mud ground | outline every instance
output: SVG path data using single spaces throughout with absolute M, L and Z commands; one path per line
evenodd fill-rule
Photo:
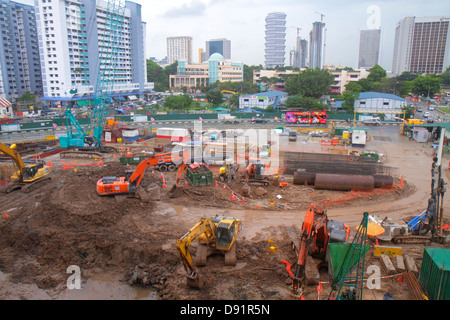
M 296 255 L 292 248 L 292 241 L 298 239 L 305 212 L 312 203 L 332 204 L 324 207 L 330 219 L 342 221 L 352 227 L 351 240 L 365 212 L 401 219 L 405 219 L 416 215 L 425 209 L 430 192 L 432 148 L 429 144 L 420 144 L 392 132 L 393 139 L 372 139 L 368 147 L 384 154 L 386 164 L 398 169 L 397 183 L 401 177 L 405 183 L 404 187 L 381 195 L 369 194 L 346 201 L 330 202 L 329 199 L 342 199 L 343 192 L 315 190 L 308 186 L 295 186 L 291 184 L 284 188 L 272 183 L 269 187 L 250 186 L 250 196 L 243 198 L 241 181 L 223 182 L 203 187 L 181 187 L 174 193 L 169 192 L 175 181 L 175 174 L 147 170 L 141 185 L 143 192 L 140 197 L 99 197 L 95 189 L 97 180 L 104 176 L 122 176 L 126 167 L 115 159 L 105 157 L 103 166 L 63 168 L 54 157 L 51 181 L 30 193 L 16 192 L 0 195 L 0 299 L 63 299 L 84 298 L 67 289 L 68 266 L 77 266 L 81 269 L 82 286 L 87 286 L 97 279 L 120 285 L 121 292 L 101 297 L 115 299 L 140 298 L 124 292 L 130 287 L 140 291 L 144 299 L 167 300 L 299 300 L 299 296 L 292 293 L 289 275 L 282 260 L 295 263 Z M 224 266 L 222 255 L 210 256 L 206 267 L 198 269 L 205 284 L 199 291 L 186 287 L 185 271 L 176 247 L 176 240 L 183 236 L 201 217 L 212 217 L 217 214 L 234 216 L 242 220 L 243 230 L 238 241 L 238 264 L 234 267 Z M 364 300 L 383 300 L 383 292 L 392 292 L 397 300 L 411 300 L 409 289 L 395 277 L 384 274 L 380 289 L 364 291 Z M 403 252 L 413 256 L 420 267 L 424 245 L 403 245 Z M 319 297 L 326 300 L 331 288 L 326 268 L 322 268 L 319 275 L 324 288 Z M 313 282 L 303 290 L 305 300 L 317 300 L 317 282 Z M 371 248 L 366 257 L 366 265 L 380 265 Z M 321 263 L 311 258 L 307 263 L 314 265 Z M 444 165 L 444 175 L 449 175 L 448 165 Z M 111 287 L 96 287 L 108 293 Z M 445 209 L 445 221 L 449 221 L 449 215 Z M 444 208 L 448 206 L 449 199 L 444 199 Z M 195 243 L 190 250 L 195 253 Z M 448 163 L 447 155 L 443 162 Z

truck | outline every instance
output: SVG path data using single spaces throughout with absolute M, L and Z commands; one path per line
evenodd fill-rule
M 297 132 L 296 130 L 293 130 L 289 131 L 289 141 L 297 141 Z
M 381 121 L 379 117 L 375 116 L 370 116 L 364 115 L 359 117 L 359 120 L 363 122 L 363 124 L 368 125 L 381 125 Z
M 238 123 L 237 117 L 233 115 L 225 113 L 221 114 L 218 114 L 218 120 L 222 120 L 227 124 L 231 123 L 233 124 Z

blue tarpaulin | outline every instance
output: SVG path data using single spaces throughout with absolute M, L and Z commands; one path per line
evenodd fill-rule
M 256 113 L 260 113 L 262 112 L 249 108 L 245 109 L 244 109 L 237 111 L 240 112 L 247 112 Z

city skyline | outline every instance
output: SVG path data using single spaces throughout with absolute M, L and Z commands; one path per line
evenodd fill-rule
M 305 0 L 300 3 L 296 0 L 280 0 L 275 3 L 265 0 L 258 1 L 254 0 L 174 0 L 167 3 L 153 0 L 133 0 L 142 6 L 142 20 L 147 23 L 146 58 L 164 59 L 167 55 L 166 38 L 177 36 L 193 36 L 193 53 L 204 47 L 205 41 L 218 38 L 225 38 L 230 40 L 232 44 L 233 59 L 248 65 L 264 65 L 265 25 L 265 18 L 268 13 L 278 11 L 287 13 L 286 34 L 286 61 L 289 61 L 289 51 L 296 46 L 297 29 L 300 28 L 300 37 L 309 41 L 309 34 L 313 27 L 313 23 L 321 20 L 321 13 L 326 27 L 326 56 L 324 64 L 337 66 L 357 68 L 358 63 L 360 31 L 372 28 L 381 28 L 381 38 L 379 64 L 388 71 L 392 70 L 395 28 L 397 23 L 406 17 L 439 17 L 450 11 L 450 2 L 443 2 L 439 0 L 415 0 L 407 1 L 403 0 L 381 1 L 347 0 L 344 4 L 329 0 L 324 0 L 319 3 L 311 0 Z M 34 0 L 15 0 L 24 3 L 34 3 Z
M 301 28 L 300 37 L 309 40 L 309 33 L 313 27 L 313 23 L 321 20 L 320 14 L 324 14 L 323 21 L 327 30 L 325 64 L 338 66 L 358 68 L 359 32 L 370 27 L 377 28 L 381 27 L 381 43 L 379 64 L 389 72 L 392 66 L 395 27 L 397 22 L 408 16 L 442 16 L 443 13 L 450 12 L 450 3 L 435 0 L 425 1 L 405 1 L 401 0 L 387 1 L 347 1 L 343 4 L 328 0 L 320 2 L 306 1 L 281 0 L 277 2 L 245 0 L 196 0 L 192 1 L 178 0 L 167 2 L 136 0 L 142 7 L 143 20 L 147 22 L 148 29 L 147 56 L 159 59 L 165 58 L 165 38 L 169 36 L 188 35 L 193 36 L 193 47 L 195 51 L 204 46 L 205 41 L 216 38 L 228 38 L 232 43 L 233 59 L 249 65 L 264 65 L 265 25 L 265 17 L 271 12 L 283 12 L 287 13 L 286 34 L 286 49 L 295 48 L 297 28 Z M 287 55 L 285 61 L 290 61 Z

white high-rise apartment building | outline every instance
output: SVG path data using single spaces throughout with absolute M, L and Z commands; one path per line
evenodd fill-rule
M 167 63 L 170 64 L 174 63 L 176 61 L 187 61 L 191 65 L 193 61 L 192 48 L 192 37 L 188 36 L 181 36 L 177 37 L 167 37 Z
M 444 17 L 406 17 L 397 23 L 395 31 L 394 52 L 393 56 L 392 73 L 395 75 L 399 75 L 406 71 L 413 73 L 424 74 L 438 74 L 444 72 L 450 65 L 450 16 Z
M 285 65 L 286 21 L 286 14 L 279 12 L 274 12 L 268 14 L 266 18 L 265 45 L 265 68 L 274 68 L 278 66 L 282 67 Z
M 91 97 L 95 90 L 99 67 L 99 43 L 105 33 L 105 26 L 107 2 L 99 0 L 35 0 L 36 15 L 44 94 L 43 100 L 58 101 L 69 101 L 78 99 L 82 97 Z M 152 84 L 147 83 L 145 52 L 145 39 L 146 25 L 141 18 L 141 5 L 127 1 L 123 26 L 113 94 L 122 95 L 138 95 L 152 89 Z

